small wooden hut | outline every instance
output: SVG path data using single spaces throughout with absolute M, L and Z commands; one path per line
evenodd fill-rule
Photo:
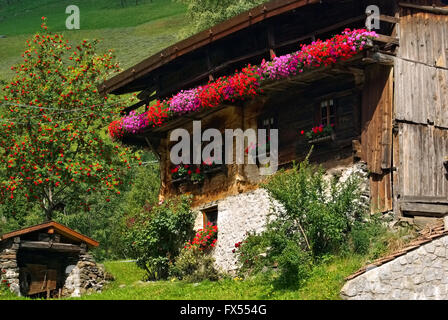
M 61 296 L 67 278 L 80 260 L 87 255 L 88 249 L 96 247 L 100 244 L 92 239 L 56 222 L 51 221 L 4 234 L 0 237 L 0 265 L 2 272 L 2 279 L 7 280 L 12 290 L 24 296 L 43 296 L 48 297 Z

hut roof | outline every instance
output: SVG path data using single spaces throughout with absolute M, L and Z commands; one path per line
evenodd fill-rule
M 86 236 L 67 227 L 54 221 L 51 221 L 39 224 L 18 230 L 3 234 L 0 238 L 0 241 L 3 241 L 7 239 L 38 231 L 53 229 L 56 233 L 62 234 L 61 235 L 74 241 L 77 241 L 85 243 L 90 247 L 98 247 L 99 243 L 91 238 Z

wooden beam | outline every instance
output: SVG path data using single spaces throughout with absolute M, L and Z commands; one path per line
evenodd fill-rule
M 363 60 L 364 62 L 381 64 L 382 65 L 393 66 L 395 62 L 395 57 L 385 54 L 377 52 L 373 53 L 369 53 L 368 52 L 367 57 L 363 58 Z
M 187 87 L 196 82 L 201 81 L 205 81 L 205 79 L 208 79 L 210 73 L 208 70 L 207 72 L 200 74 L 195 77 L 185 81 L 174 88 L 170 88 L 163 91 L 158 95 L 160 99 L 180 90 L 182 88 Z M 218 72 L 236 63 L 258 56 L 266 53 L 267 51 L 266 49 L 262 49 L 254 52 L 228 61 L 212 69 L 212 73 Z
M 431 216 L 443 216 L 448 214 L 448 205 L 444 205 L 427 203 L 404 202 L 403 202 L 401 202 L 400 207 L 401 207 L 401 211 L 408 212 L 411 214 L 415 213 L 416 215 Z
M 135 104 L 125 108 L 121 111 L 121 114 L 128 114 L 132 111 L 146 104 L 148 102 L 146 101 L 139 101 L 139 102 Z
M 396 24 L 400 22 L 400 18 L 395 17 L 386 15 L 380 15 L 379 20 L 382 21 L 394 24 Z
M 80 251 L 81 250 L 80 246 L 75 245 L 71 244 L 61 243 L 56 243 L 41 241 L 22 241 L 20 245 L 20 248 L 34 249 L 39 249 L 56 251 L 65 252 L 71 252 L 75 253 Z
M 399 39 L 395 37 L 388 36 L 386 35 L 378 34 L 378 37 L 373 40 L 374 41 L 389 44 L 399 45 Z
M 425 203 L 440 204 L 447 204 L 448 206 L 448 198 L 445 196 L 402 196 L 400 201 L 407 202 Z
M 429 6 L 419 5 L 408 3 L 400 2 L 399 5 L 400 6 L 402 7 L 415 9 L 429 12 L 433 13 L 438 14 L 448 15 L 448 8 L 445 8 L 433 6 Z
M 280 43 L 275 45 L 275 48 L 277 48 L 289 45 L 296 43 L 298 44 L 299 42 L 307 39 L 311 39 L 317 35 L 326 33 L 353 23 L 364 20 L 365 19 L 365 15 L 359 15 L 361 16 L 354 17 L 329 26 L 312 32 L 300 37 Z

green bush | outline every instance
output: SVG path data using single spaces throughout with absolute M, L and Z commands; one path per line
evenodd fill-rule
M 297 235 L 301 237 L 301 241 L 311 253 L 315 257 L 329 253 L 334 253 L 343 249 L 347 241 L 349 232 L 354 221 L 358 221 L 365 213 L 358 203 L 359 195 L 358 178 L 352 177 L 343 183 L 338 183 L 334 180 L 328 183 L 324 178 L 324 170 L 309 163 L 307 159 L 298 165 L 294 165 L 290 171 L 281 171 L 272 177 L 264 186 L 272 198 L 276 200 L 283 206 L 284 210 L 277 210 L 275 213 L 277 224 L 281 225 L 287 236 Z
M 169 272 L 169 268 L 174 262 L 185 242 L 191 238 L 194 232 L 193 229 L 195 217 L 195 213 L 190 209 L 191 201 L 190 197 L 184 196 L 176 198 L 170 199 L 161 204 L 148 208 L 147 211 L 137 215 L 129 220 L 129 230 L 126 236 L 131 256 L 137 259 L 137 265 L 146 271 L 146 277 L 151 280 L 168 278 Z
M 362 220 L 366 214 L 365 209 L 359 205 L 359 180 L 355 177 L 351 177 L 342 183 L 335 180 L 327 181 L 324 177 L 324 169 L 310 164 L 307 159 L 298 165 L 294 164 L 292 169 L 287 171 L 283 170 L 270 178 L 263 186 L 274 200 L 282 206 L 276 206 L 264 232 L 260 234 L 249 234 L 236 250 L 242 274 L 248 274 L 264 271 L 273 270 L 277 267 L 276 283 L 283 287 L 299 286 L 310 274 L 314 264 L 332 255 L 347 252 L 351 240 L 357 250 L 365 250 L 360 247 L 366 246 L 360 226 Z M 350 236 L 352 228 L 360 231 L 355 235 L 356 239 Z
M 303 250 L 297 242 L 289 240 L 286 243 L 284 248 L 275 259 L 278 261 L 278 266 L 281 272 L 279 278 L 275 280 L 280 287 L 288 287 L 297 288 L 309 277 L 313 264 L 312 258 L 310 252 Z
M 190 282 L 198 282 L 206 280 L 217 281 L 220 277 L 219 272 L 215 269 L 214 264 L 214 258 L 210 255 L 196 248 L 183 248 L 180 253 L 170 271 L 171 275 L 185 281 Z

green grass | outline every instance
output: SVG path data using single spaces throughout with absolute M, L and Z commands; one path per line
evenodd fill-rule
M 170 0 L 145 0 L 135 7 L 135 1 L 127 0 L 128 6 L 121 9 L 119 0 L 85 0 L 79 1 L 43 0 L 22 0 L 13 5 L 0 7 L 0 35 L 6 35 L 8 38 L 0 38 L 0 79 L 8 80 L 13 74 L 9 67 L 21 61 L 21 55 L 25 48 L 25 41 L 40 29 L 41 17 L 46 15 L 48 24 L 50 30 L 62 32 L 69 41 L 74 42 L 84 39 L 100 39 L 99 52 L 114 49 L 122 69 L 126 69 L 179 40 L 179 30 L 187 26 L 188 22 L 185 16 L 185 7 Z M 65 7 L 70 4 L 79 4 L 81 19 L 80 30 L 65 30 L 65 23 Z
M 126 0 L 127 6 L 123 8 L 120 4 L 120 0 L 23 0 L 14 2 L 8 6 L 1 2 L 0 13 L 0 33 L 8 36 L 33 33 L 40 24 L 42 16 L 48 17 L 48 26 L 53 30 L 58 31 L 65 30 L 65 21 L 69 15 L 65 13 L 66 7 L 70 5 L 78 5 L 80 12 L 80 26 L 81 30 L 93 30 L 105 28 L 120 28 L 136 26 L 147 22 L 183 14 L 186 11 L 184 6 L 169 0 L 140 0 L 140 5 L 135 5 L 135 0 Z
M 364 257 L 355 255 L 348 257 L 338 257 L 327 263 L 317 266 L 313 271 L 310 278 L 298 289 L 275 289 L 274 286 L 260 276 L 244 280 L 238 280 L 227 278 L 216 282 L 204 281 L 196 284 L 174 281 L 141 282 L 144 272 L 137 268 L 134 263 L 124 262 L 105 262 L 106 269 L 114 275 L 116 279 L 103 292 L 84 296 L 78 299 L 89 300 L 206 300 L 271 300 L 340 300 L 339 292 L 344 283 L 344 278 L 352 273 L 362 266 L 365 261 Z

